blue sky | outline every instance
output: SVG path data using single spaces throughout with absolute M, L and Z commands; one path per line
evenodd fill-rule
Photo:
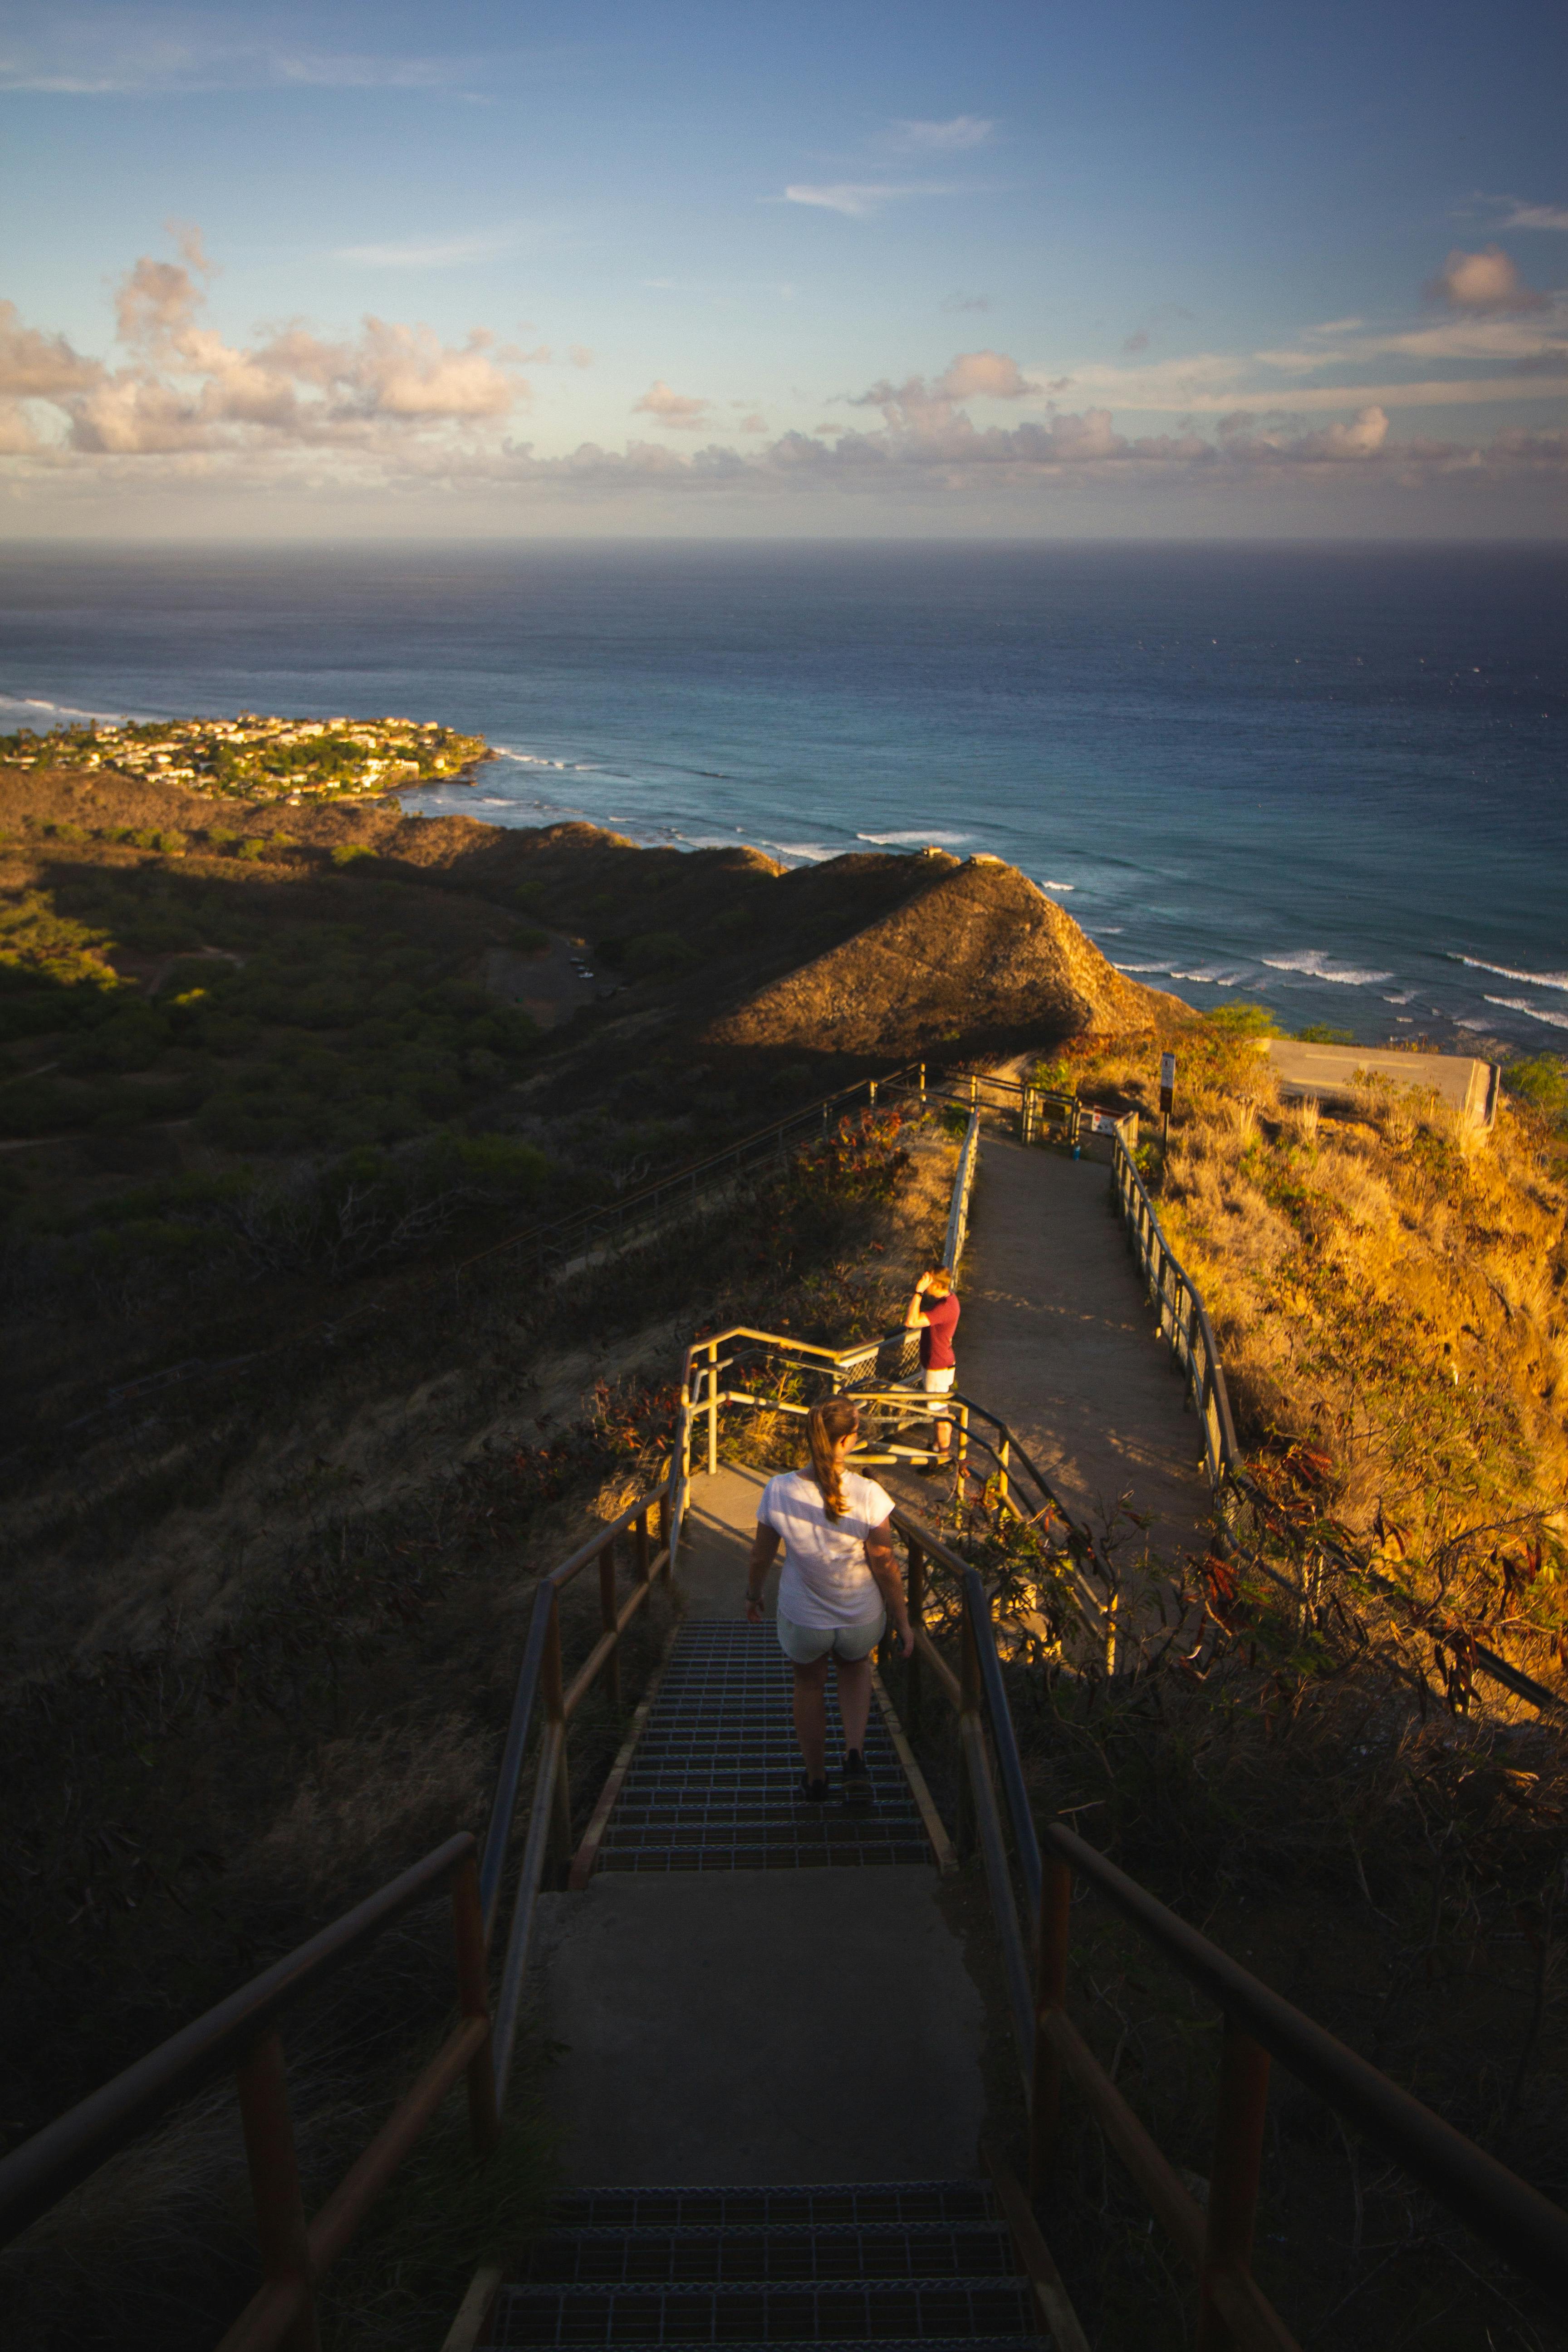
M 12 532 L 537 531 L 1560 532 L 1568 390 L 1568 20 L 1558 6 L 1168 7 L 686 6 L 71 7 L 11 7 L 0 40 L 5 299 L 0 334 L 0 509 Z

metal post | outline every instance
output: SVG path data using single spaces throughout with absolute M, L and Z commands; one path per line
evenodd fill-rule
M 616 1626 L 615 1539 L 613 1535 L 603 1547 L 598 1559 L 602 1631 L 607 1634 L 616 1633 Z M 611 1703 L 618 1709 L 622 1702 L 621 1660 L 618 1644 L 610 1651 L 604 1671 Z
M 718 1467 L 718 1433 L 719 1402 L 718 1344 L 716 1340 L 708 1343 L 707 1357 L 708 1405 L 707 1410 L 707 1468 L 710 1475 L 716 1475 Z
M 926 1100 L 926 1066 L 923 1061 L 919 1064 L 919 1098 L 923 1111 Z
M 1248 2274 L 1266 2121 L 1269 2056 L 1227 2013 L 1225 2023 L 1218 2106 L 1204 2254 L 1200 2276 L 1200 2304 L 1196 2341 L 1198 2352 L 1230 2352 L 1237 2341 L 1214 2304 L 1213 2286 L 1216 2273 Z
M 1010 1441 L 1005 1437 L 1002 1437 L 997 1450 L 998 1468 L 998 1507 L 1001 1512 L 1006 1508 L 1009 1498 L 1009 1479 Z
M 960 1725 L 960 1765 L 956 1779 L 956 1847 L 961 1857 L 967 1859 L 975 1848 L 977 1829 L 975 1804 L 969 1780 L 969 1752 L 964 1732 L 966 1719 L 973 1716 L 979 1721 L 983 1736 L 983 1695 L 979 1661 L 969 1611 L 964 1607 L 962 1618 Z
M 1047 2014 L 1065 2010 L 1071 1897 L 1070 1866 L 1048 1850 L 1043 1856 L 1037 1974 L 1037 2016 L 1029 2114 L 1030 2142 L 1028 2183 L 1031 2199 L 1037 2200 L 1043 2193 L 1052 2158 L 1059 2104 L 1062 2072 L 1060 2057 L 1047 2030 Z
M 264 2279 L 268 2284 L 299 2284 L 302 2298 L 299 2314 L 278 2341 L 282 2352 L 320 2352 L 320 2339 L 310 2273 L 308 2241 L 280 2035 L 275 2025 L 253 2043 L 237 2067 L 238 2094 Z
M 956 1471 L 958 1483 L 957 1491 L 959 1498 L 963 1498 L 968 1462 L 968 1406 L 961 1402 L 957 1407 Z
M 540 1685 L 549 1724 L 559 1726 L 562 1735 L 560 1760 L 552 1801 L 549 1863 L 556 1874 L 555 1884 L 563 1884 L 573 1852 L 572 1821 L 558 1591 L 552 1589 L 548 1629 L 541 1668 Z
M 451 1885 L 456 1969 L 459 2011 L 463 2018 L 489 2018 L 488 1978 L 477 1862 L 471 1853 L 457 1866 Z M 492 2050 L 488 2042 L 473 2057 L 466 2073 L 471 2138 L 475 2152 L 483 2158 L 493 2149 L 500 2136 Z
M 911 1628 L 917 1631 L 923 1626 L 925 1563 L 923 1551 L 918 1543 L 909 1539 L 907 1548 L 908 1568 L 908 1608 Z M 918 1728 L 921 1718 L 922 1662 L 917 1646 L 911 1654 L 907 1666 L 907 1710 L 911 1729 Z
M 878 1093 L 878 1081 L 873 1077 L 868 1083 L 868 1100 L 870 1108 L 874 1108 L 876 1105 Z
M 972 1113 L 978 1106 L 978 1075 L 971 1072 L 969 1081 L 969 1103 Z

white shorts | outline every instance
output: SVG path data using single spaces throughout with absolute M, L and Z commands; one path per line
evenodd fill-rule
M 944 1396 L 952 1391 L 955 1377 L 955 1366 L 942 1368 L 926 1368 L 922 1374 L 924 1393 L 932 1396 Z M 951 1412 L 938 1408 L 933 1417 L 940 1420 L 951 1419 Z
M 875 1615 L 850 1624 L 835 1627 L 801 1626 L 779 1612 L 774 1618 L 780 1645 L 793 1664 L 805 1666 L 830 1655 L 846 1663 L 864 1659 L 877 1647 L 886 1629 L 886 1610 L 879 1608 Z

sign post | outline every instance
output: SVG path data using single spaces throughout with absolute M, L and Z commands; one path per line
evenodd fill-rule
M 1163 1147 L 1168 1139 L 1169 1117 L 1173 1107 L 1176 1076 L 1176 1057 L 1173 1052 L 1162 1053 L 1160 1073 L 1160 1105 L 1162 1115 L 1162 1141 Z

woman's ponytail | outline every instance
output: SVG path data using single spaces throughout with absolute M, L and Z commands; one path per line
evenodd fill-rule
M 843 1490 L 841 1463 L 836 1458 L 835 1444 L 858 1428 L 858 1417 L 857 1406 L 847 1398 L 836 1397 L 810 1410 L 807 1421 L 807 1432 L 813 1475 L 822 1494 L 826 1514 L 831 1521 L 844 1517 L 847 1507 Z

